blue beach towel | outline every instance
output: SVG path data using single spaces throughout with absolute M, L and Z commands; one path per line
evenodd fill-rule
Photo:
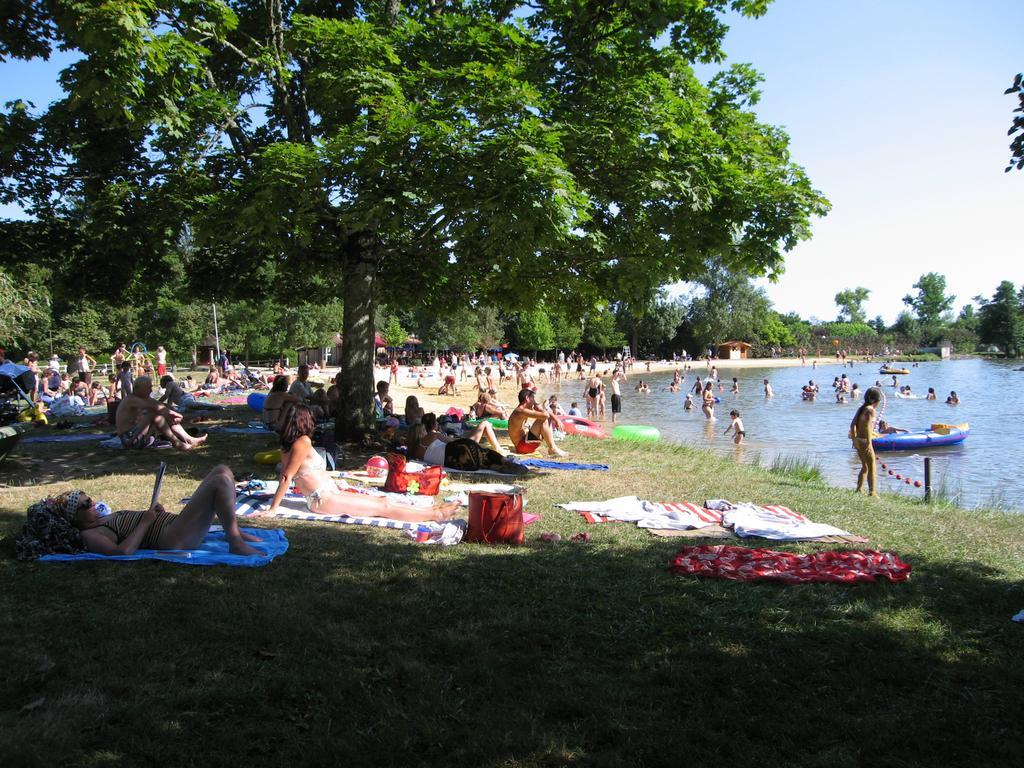
M 251 545 L 265 552 L 265 556 L 244 556 L 231 554 L 221 526 L 212 526 L 199 548 L 195 550 L 139 550 L 131 555 L 120 555 L 110 556 L 91 553 L 47 555 L 39 558 L 40 562 L 95 560 L 110 561 L 129 561 L 149 559 L 192 565 L 223 565 L 245 567 L 254 567 L 263 566 L 286 552 L 289 545 L 283 529 L 264 529 L 240 528 L 246 533 L 258 536 L 262 540 Z
M 540 459 L 528 458 L 523 459 L 515 458 L 514 461 L 524 466 L 540 469 L 574 470 L 608 471 L 610 466 L 601 464 L 589 464 L 569 462 L 558 462 Z
M 24 437 L 21 441 L 23 443 L 42 443 L 65 442 L 99 441 L 110 437 L 112 433 L 106 433 L 75 433 L 48 435 L 37 435 Z

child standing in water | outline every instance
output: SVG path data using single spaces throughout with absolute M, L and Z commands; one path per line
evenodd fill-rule
M 745 436 L 745 432 L 742 420 L 741 420 L 739 411 L 734 409 L 729 414 L 732 420 L 730 426 L 726 428 L 724 434 L 728 434 L 731 429 L 734 433 L 733 442 L 737 445 L 741 444 Z
M 881 390 L 875 387 L 871 387 L 864 393 L 864 402 L 858 409 L 850 425 L 849 436 L 852 441 L 853 446 L 861 463 L 861 468 L 858 476 L 856 489 L 858 493 L 862 491 L 865 478 L 867 478 L 869 496 L 877 497 L 876 484 L 876 460 L 871 440 L 873 435 L 873 427 L 876 416 L 875 406 L 881 401 Z
M 711 421 L 715 421 L 714 412 L 715 397 L 712 382 L 709 378 L 705 384 L 704 390 L 702 394 L 702 410 L 707 420 Z

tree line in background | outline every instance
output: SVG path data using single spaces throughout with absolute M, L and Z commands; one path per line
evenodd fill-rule
M 684 351 L 696 357 L 715 344 L 731 339 L 753 343 L 753 355 L 792 354 L 802 347 L 810 353 L 829 354 L 838 348 L 879 352 L 887 348 L 907 351 L 948 342 L 960 353 L 991 347 L 1015 357 L 1024 349 L 1024 290 L 1004 280 L 990 298 L 977 296 L 954 316 L 955 296 L 948 294 L 944 275 L 924 273 L 904 300 L 906 308 L 890 326 L 880 317 L 868 319 L 863 308 L 871 292 L 860 286 L 836 293 L 837 317 L 832 322 L 776 312 L 765 292 L 745 276 L 720 266 L 709 271 L 684 294 L 672 297 L 665 288 L 653 290 L 642 300 L 610 296 L 581 313 L 572 306 L 539 303 L 528 311 L 509 312 L 499 307 L 444 294 L 407 308 L 394 304 L 377 306 L 373 326 L 390 348 L 403 348 L 413 336 L 420 351 L 493 349 L 505 344 L 518 352 L 546 357 L 554 350 L 582 349 L 599 354 L 628 346 L 640 357 L 668 358 Z M 0 227 L 0 291 L 7 298 L 0 310 L 0 338 L 14 355 L 31 350 L 68 357 L 81 343 L 91 350 L 111 350 L 119 343 L 143 342 L 152 348 L 161 343 L 175 362 L 185 364 L 213 332 L 211 301 L 190 295 L 189 271 L 194 253 L 186 237 L 167 250 L 158 279 L 134 279 L 123 301 L 97 299 L 83 290 L 81 276 L 73 261 L 62 257 L 62 242 L 46 243 L 44 226 L 34 222 L 1 222 Z M 248 360 L 294 358 L 297 347 L 334 346 L 344 323 L 344 307 L 337 297 L 283 302 L 272 293 L 247 299 L 227 298 L 217 301 L 221 346 Z M 31 242 L 32 259 L 23 258 Z

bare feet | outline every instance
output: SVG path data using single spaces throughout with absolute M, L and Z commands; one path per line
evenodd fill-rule
M 431 508 L 432 515 L 431 519 L 438 522 L 442 522 L 451 518 L 461 507 L 458 503 L 451 502 L 437 505 Z
M 246 533 L 243 531 L 239 533 L 244 541 L 251 542 L 261 542 L 262 540 L 261 538 L 255 535 Z
M 266 556 L 265 552 L 250 546 L 241 540 L 229 542 L 229 551 L 233 554 L 243 556 L 249 556 L 253 555 Z
M 554 457 L 565 457 L 569 455 L 566 451 L 556 448 L 550 452 L 549 451 L 549 456 Z

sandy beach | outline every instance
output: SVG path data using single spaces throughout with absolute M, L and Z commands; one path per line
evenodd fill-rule
M 450 406 L 465 410 L 475 401 L 477 395 L 473 376 L 468 374 L 457 386 L 459 394 L 454 396 L 436 394 L 441 382 L 431 376 L 424 379 L 411 378 L 407 366 L 401 366 L 399 370 L 398 385 L 392 384 L 389 391 L 393 399 L 396 413 L 403 412 L 406 398 L 411 395 L 416 396 L 421 407 L 427 412 L 444 413 Z M 670 372 L 688 366 L 689 375 L 702 375 L 711 368 L 706 361 L 675 362 L 671 361 L 637 361 L 629 373 L 632 379 L 651 373 Z M 724 359 L 710 361 L 719 371 L 801 366 L 800 358 L 751 358 L 735 360 Z M 514 378 L 506 377 L 504 383 L 498 386 L 499 400 L 507 406 L 512 407 L 517 403 L 517 391 Z M 574 370 L 570 379 L 563 379 L 562 385 L 567 393 L 560 396 L 563 407 L 568 408 L 572 398 L 582 402 L 582 389 L 578 398 L 574 396 L 572 387 L 578 380 Z M 598 363 L 597 373 L 607 381 L 614 367 L 614 362 Z M 806 358 L 805 366 L 835 364 L 835 359 L 830 357 Z M 375 381 L 387 381 L 390 369 L 378 366 L 375 370 Z M 337 371 L 324 371 L 319 374 L 324 377 Z M 545 383 L 542 379 L 539 383 L 542 390 L 547 390 Z

